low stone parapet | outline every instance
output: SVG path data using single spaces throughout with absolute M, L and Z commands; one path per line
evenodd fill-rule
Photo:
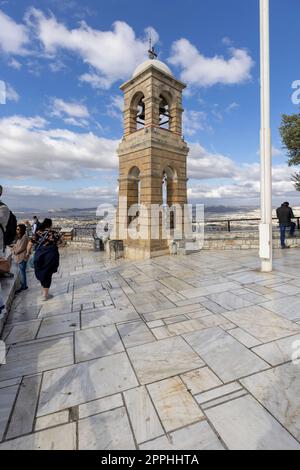
M 10 271 L 14 274 L 13 278 L 0 278 L 1 288 L 1 292 L 3 297 L 7 312 L 5 316 L 0 317 L 0 338 L 7 319 L 7 316 L 10 310 L 14 297 L 15 293 L 19 286 L 18 268 L 14 263 Z
M 259 249 L 259 235 L 258 231 L 248 232 L 249 231 L 245 232 L 215 233 L 208 232 L 205 234 L 205 238 L 204 245 L 203 249 L 208 250 L 244 250 Z M 300 235 L 298 238 L 297 236 L 292 238 L 287 235 L 286 240 L 286 244 L 291 247 L 300 247 Z M 281 247 L 280 240 L 279 231 L 273 231 L 273 246 L 276 250 Z

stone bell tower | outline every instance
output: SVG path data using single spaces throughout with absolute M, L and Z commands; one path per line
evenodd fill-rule
M 166 208 L 175 205 L 182 207 L 187 203 L 187 163 L 188 147 L 182 137 L 182 95 L 185 85 L 174 77 L 167 65 L 156 59 L 156 55 L 153 48 L 149 52 L 149 59 L 137 67 L 131 79 L 122 85 L 121 89 L 124 93 L 124 135 L 118 150 L 119 162 L 119 180 L 118 237 L 124 241 L 124 252 L 126 258 L 135 259 L 147 259 L 169 253 L 169 248 L 176 217 L 176 213 L 171 212 L 169 219 L 170 235 L 166 238 L 162 232 L 162 227 L 165 222 L 163 213 Z M 131 236 L 127 230 L 131 226 L 135 235 Z M 158 215 L 157 211 L 153 207 L 161 207 Z

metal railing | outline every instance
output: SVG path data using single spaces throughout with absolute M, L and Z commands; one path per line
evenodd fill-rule
M 242 218 L 238 219 L 209 219 L 205 220 L 204 224 L 206 230 L 215 231 L 220 231 L 233 232 L 233 224 L 239 224 L 239 227 L 234 230 L 250 230 L 254 228 L 258 230 L 258 226 L 261 220 L 260 218 Z M 297 227 L 300 231 L 300 216 L 294 218 L 297 222 Z M 274 227 L 278 224 L 278 218 L 272 218 Z
M 258 227 L 261 220 L 260 218 L 236 218 L 224 219 L 221 218 L 217 219 L 207 219 L 204 221 L 205 231 L 218 232 L 222 231 L 224 232 L 243 231 L 258 230 Z M 75 241 L 94 240 L 98 238 L 96 228 L 96 224 L 91 224 L 89 225 L 75 225 L 73 229 L 73 238 Z M 297 229 L 300 230 L 300 215 L 294 218 L 297 225 Z M 273 217 L 273 221 L 274 229 L 278 224 L 278 219 Z M 197 228 L 200 224 L 194 222 L 193 227 Z

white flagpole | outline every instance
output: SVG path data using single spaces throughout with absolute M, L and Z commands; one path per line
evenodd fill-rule
M 271 272 L 272 270 L 272 174 L 271 128 L 270 121 L 270 43 L 269 20 L 269 0 L 260 0 L 260 52 L 261 74 L 261 167 L 261 210 L 260 237 L 260 248 L 261 268 L 262 272 Z

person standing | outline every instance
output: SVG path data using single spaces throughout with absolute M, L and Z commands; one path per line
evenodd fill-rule
M 289 202 L 284 202 L 281 206 L 281 207 L 277 209 L 277 218 L 279 219 L 280 231 L 281 249 L 285 249 L 290 247 L 285 244 L 286 233 L 286 228 L 287 228 L 291 229 L 289 233 L 291 237 L 295 237 L 296 224 L 291 220 L 294 218 L 294 214 L 292 209 L 290 206 Z
M 28 289 L 26 272 L 28 259 L 27 253 L 27 249 L 29 241 L 26 231 L 26 224 L 19 224 L 17 227 L 17 240 L 15 244 L 11 246 L 12 253 L 15 257 L 15 260 L 18 265 L 21 283 L 21 288 L 15 293 L 17 294 Z
M 3 257 L 5 253 L 5 249 L 4 236 L 9 219 L 10 215 L 10 211 L 8 207 L 3 203 L 0 201 L 0 257 Z M 1 198 L 3 192 L 3 188 L 0 184 L 0 198 Z
M 49 290 L 51 286 L 53 274 L 57 272 L 59 267 L 59 254 L 58 247 L 61 243 L 61 235 L 56 231 L 52 229 L 52 219 L 45 219 L 40 227 L 32 237 L 27 248 L 27 255 L 31 252 L 32 248 L 35 248 L 34 257 L 34 264 L 35 276 L 40 282 L 43 289 L 43 302 L 53 297 L 49 294 Z
M 32 227 L 31 225 L 32 231 L 32 235 L 36 235 L 35 234 L 39 229 L 41 225 L 41 223 L 39 221 L 37 216 L 34 216 L 33 218 Z

